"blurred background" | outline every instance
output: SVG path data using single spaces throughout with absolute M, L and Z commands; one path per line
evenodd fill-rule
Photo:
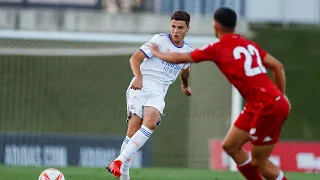
M 320 172 L 319 92 L 319 79 L 320 5 L 319 0 L 162 0 L 0 0 L 0 159 L 0 179 L 32 179 L 46 167 L 62 168 L 68 179 L 105 179 L 112 178 L 102 169 L 117 156 L 126 133 L 126 90 L 133 76 L 129 64 L 129 57 L 155 34 L 169 32 L 170 15 L 176 10 L 185 10 L 191 14 L 191 27 L 186 40 L 196 48 L 216 41 L 212 27 L 212 15 L 217 8 L 223 6 L 231 7 L 238 13 L 239 19 L 237 32 L 257 42 L 260 46 L 279 59 L 285 66 L 287 77 L 287 93 L 292 105 L 292 111 L 283 129 L 280 142 L 271 157 L 272 161 L 287 172 Z M 234 93 L 230 85 L 213 63 L 203 63 L 191 66 L 191 86 L 194 94 L 190 98 L 181 94 L 179 78 L 171 87 L 166 97 L 165 116 L 148 143 L 135 155 L 132 166 L 133 179 L 178 179 L 184 175 L 184 179 L 193 179 L 203 177 L 202 179 L 243 179 L 237 174 L 219 174 L 219 170 L 234 170 L 230 159 L 222 152 L 220 144 L 237 112 L 241 107 L 241 99 Z M 292 174 L 291 179 L 319 179 L 318 174 Z

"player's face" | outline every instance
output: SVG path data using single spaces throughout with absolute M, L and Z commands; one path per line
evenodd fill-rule
M 189 29 L 189 27 L 186 23 L 185 21 L 172 19 L 170 25 L 170 31 L 171 37 L 173 42 L 177 42 L 178 43 L 182 42 L 185 36 Z

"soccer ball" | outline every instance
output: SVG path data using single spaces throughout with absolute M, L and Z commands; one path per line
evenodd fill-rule
M 65 180 L 64 175 L 58 170 L 53 168 L 49 168 L 49 169 L 44 170 L 40 175 L 38 180 Z

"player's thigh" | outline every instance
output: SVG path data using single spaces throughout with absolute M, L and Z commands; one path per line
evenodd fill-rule
M 237 119 L 233 125 L 229 130 L 227 134 L 222 143 L 223 149 L 227 151 L 237 150 L 241 148 L 243 145 L 249 141 L 250 141 L 249 131 L 250 129 L 250 123 L 252 119 L 253 116 L 249 113 L 245 111 L 242 111 L 242 112 Z
M 140 128 L 142 124 L 142 120 L 143 121 L 140 117 L 135 114 L 131 114 L 129 118 L 128 119 L 128 123 L 127 136 L 131 138 Z
M 164 98 L 158 95 L 151 93 L 149 98 L 145 101 L 144 108 L 144 112 L 143 123 L 147 124 L 151 127 L 155 126 L 159 124 L 161 120 L 165 106 L 165 103 Z

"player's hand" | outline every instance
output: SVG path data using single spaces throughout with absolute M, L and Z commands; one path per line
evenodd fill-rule
M 133 89 L 137 90 L 141 90 L 142 88 L 142 77 L 135 77 L 135 78 L 130 88 Z
M 149 46 L 151 50 L 151 53 L 154 55 L 158 53 L 159 52 L 159 48 L 156 44 L 152 43 L 149 45 Z
M 185 87 L 182 85 L 181 87 L 182 89 L 181 90 L 185 95 L 190 96 L 192 95 L 192 92 L 190 87 L 189 86 Z
M 289 104 L 290 110 L 291 108 L 291 104 L 287 96 L 285 94 L 284 97 L 287 101 Z

